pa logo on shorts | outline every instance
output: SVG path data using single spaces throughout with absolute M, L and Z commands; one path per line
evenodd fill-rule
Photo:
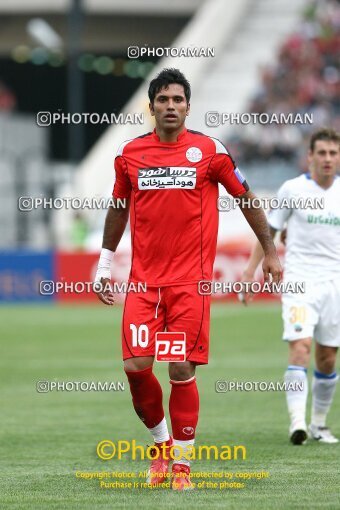
M 186 359 L 186 332 L 156 332 L 155 353 L 155 357 L 156 361 L 163 362 L 184 362 Z

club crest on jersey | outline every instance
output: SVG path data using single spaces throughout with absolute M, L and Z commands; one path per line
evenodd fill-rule
M 149 168 L 144 168 L 138 169 L 138 190 L 163 189 L 192 189 L 196 188 L 196 168 L 188 167 L 153 167 Z
M 197 162 L 201 161 L 202 157 L 202 152 L 199 148 L 195 147 L 190 147 L 186 152 L 186 158 L 191 162 Z

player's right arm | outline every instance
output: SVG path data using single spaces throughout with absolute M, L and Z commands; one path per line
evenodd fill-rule
M 124 158 L 120 156 L 115 159 L 116 182 L 114 186 L 112 203 L 107 212 L 104 228 L 102 247 L 95 280 L 97 282 L 101 282 L 104 291 L 96 293 L 98 297 L 104 304 L 111 305 L 115 302 L 111 286 L 111 275 L 110 266 L 115 252 L 125 230 L 129 215 L 131 188 L 131 183 L 127 171 L 127 167 Z M 117 202 L 117 199 L 125 199 L 124 207 L 120 206 L 122 201 Z

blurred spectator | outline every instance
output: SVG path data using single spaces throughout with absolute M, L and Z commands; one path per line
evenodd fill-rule
M 85 245 L 88 234 L 89 228 L 88 230 L 88 225 L 84 217 L 78 212 L 77 212 L 74 217 L 71 234 L 73 248 L 78 251 L 82 251 L 85 249 Z
M 15 96 L 14 95 L 3 82 L 0 81 L 0 111 L 12 111 L 16 106 L 17 101 Z

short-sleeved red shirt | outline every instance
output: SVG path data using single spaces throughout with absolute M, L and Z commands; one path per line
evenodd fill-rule
M 120 146 L 115 161 L 116 180 L 113 191 L 114 198 L 131 198 L 130 218 L 131 230 L 132 258 L 130 282 L 146 282 L 148 286 L 184 285 L 202 280 L 211 280 L 216 248 L 218 225 L 218 182 L 234 197 L 242 195 L 248 190 L 248 185 L 224 146 L 220 141 L 198 132 L 184 129 L 179 135 L 175 143 L 162 143 L 155 131 L 125 142 Z

